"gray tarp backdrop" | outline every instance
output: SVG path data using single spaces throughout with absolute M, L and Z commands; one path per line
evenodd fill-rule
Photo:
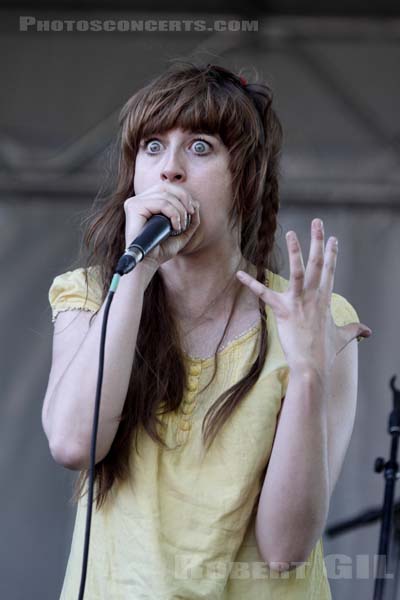
M 354 432 L 341 476 L 332 498 L 328 525 L 380 504 L 383 496 L 383 477 L 372 472 L 376 456 L 388 456 L 389 440 L 386 430 L 392 397 L 387 383 L 394 373 L 400 378 L 400 332 L 398 310 L 400 299 L 400 113 L 400 20 L 258 16 L 258 32 L 158 32 L 114 33 L 18 31 L 18 14 L 36 14 L 32 11 L 7 14 L 2 26 L 0 60 L 2 75 L 0 122 L 0 259 L 3 283 L 0 298 L 2 320 L 1 335 L 0 470 L 3 488 L 0 497 L 0 597 L 5 600 L 57 600 L 62 583 L 72 532 L 74 510 L 69 501 L 75 474 L 53 463 L 41 424 L 41 410 L 51 360 L 52 326 L 47 292 L 54 276 L 72 267 L 80 245 L 80 221 L 104 179 L 109 145 L 117 132 L 117 115 L 122 104 L 133 92 L 166 67 L 169 59 L 193 56 L 237 70 L 245 68 L 251 81 L 253 67 L 272 84 L 285 133 L 279 243 L 282 253 L 282 275 L 288 276 L 284 232 L 291 228 L 298 233 L 307 258 L 310 220 L 317 215 L 324 220 L 326 232 L 340 238 L 335 290 L 353 303 L 361 319 L 373 329 L 373 336 L 359 345 L 359 383 L 358 408 Z M 327 567 L 334 599 L 372 598 L 373 585 L 373 556 L 377 554 L 379 526 L 375 524 L 323 542 Z M 96 18 L 147 19 L 148 13 L 97 11 Z M 152 19 L 185 19 L 186 12 L 151 14 Z M 235 20 L 248 18 L 236 13 L 220 17 Z M 221 15 L 202 14 L 197 17 L 213 20 Z M 57 18 L 77 18 L 71 10 Z M 81 19 L 94 16 L 80 11 Z

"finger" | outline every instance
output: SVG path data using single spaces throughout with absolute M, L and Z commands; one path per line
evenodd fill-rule
M 268 305 L 273 309 L 279 308 L 279 301 L 277 297 L 277 294 L 258 281 L 253 277 L 243 271 L 237 271 L 236 276 L 242 284 L 247 286 L 252 292 L 255 296 L 261 299 Z
M 153 215 L 162 214 L 169 218 L 175 231 L 179 231 L 182 227 L 181 222 L 181 218 L 182 210 L 184 215 L 183 222 L 186 220 L 186 214 L 179 200 L 171 196 L 171 200 L 164 195 L 166 194 L 158 195 L 153 193 L 148 199 L 138 196 L 128 198 L 124 203 L 124 208 L 127 220 L 128 220 L 130 211 L 137 213 L 146 220 L 150 219 Z
M 189 213 L 193 214 L 196 202 L 190 193 L 185 189 L 178 184 L 174 184 L 170 182 L 164 182 L 160 184 L 160 188 L 165 190 L 169 193 L 176 196 L 180 201 Z
M 349 343 L 355 339 L 359 340 L 361 338 L 367 338 L 372 335 L 372 331 L 369 327 L 362 323 L 354 322 L 356 323 L 350 323 L 344 326 L 340 327 L 341 338 L 343 341 L 340 346 L 340 349 L 335 354 L 339 354 Z
M 165 192 L 156 197 L 157 201 L 158 199 L 162 205 L 162 213 L 169 218 L 173 227 L 176 232 L 180 232 L 182 229 L 186 221 L 186 212 L 180 202 L 171 194 L 166 194 Z
M 175 217 L 172 223 L 176 231 L 182 231 L 185 227 L 187 220 L 188 213 L 187 212 L 184 205 L 181 202 L 175 195 L 169 192 L 163 192 L 158 195 L 156 193 L 156 197 L 161 201 L 166 202 L 165 208 L 167 209 L 167 204 L 175 208 L 178 214 L 175 214 Z
M 295 295 L 299 295 L 303 292 L 304 278 L 304 265 L 300 245 L 296 235 L 294 231 L 289 231 L 286 235 L 289 257 L 290 274 L 289 283 L 289 290 L 293 292 Z
M 325 251 L 324 264 L 323 266 L 320 284 L 320 289 L 321 293 L 325 298 L 329 299 L 332 293 L 334 282 L 334 278 L 336 266 L 338 250 L 338 245 L 336 237 L 330 237 L 328 240 Z
M 170 184 L 168 186 L 164 184 L 158 184 L 149 188 L 139 195 L 145 197 L 149 195 L 152 197 L 167 198 L 177 209 L 180 213 L 181 224 L 183 225 L 187 219 L 187 213 L 192 214 L 194 213 L 196 201 L 193 200 L 190 195 L 176 185 Z
M 366 337 L 368 337 L 372 335 L 372 330 L 366 325 L 362 323 L 357 323 L 358 327 L 358 329 L 357 336 Z
M 193 215 L 188 214 L 186 222 L 181 230 L 175 234 L 184 239 L 191 237 L 197 228 L 200 223 L 199 204 L 195 200 L 195 211 Z
M 195 210 L 195 205 L 191 202 L 188 209 L 186 208 L 186 204 L 182 202 L 181 198 L 180 198 L 173 192 L 169 191 L 165 191 L 161 193 L 161 197 L 167 197 L 170 202 L 179 210 L 181 218 L 181 222 L 182 226 L 184 225 L 187 220 L 187 214 L 193 214 Z
M 307 264 L 305 274 L 304 287 L 311 289 L 318 289 L 320 282 L 324 261 L 324 233 L 323 224 L 320 219 L 313 219 L 311 226 L 311 237 L 310 250 Z

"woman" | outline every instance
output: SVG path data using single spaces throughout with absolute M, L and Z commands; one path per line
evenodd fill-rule
M 222 67 L 177 63 L 126 102 L 121 114 L 121 148 L 116 192 L 95 211 L 84 237 L 90 253 L 85 267 L 64 273 L 54 279 L 49 294 L 55 324 L 52 367 L 43 408 L 43 424 L 54 459 L 66 467 L 81 471 L 77 489 L 78 507 L 71 550 L 61 600 L 76 599 L 79 586 L 86 505 L 85 496 L 98 362 L 97 358 L 105 298 L 119 257 L 153 214 L 165 213 L 177 234 L 156 247 L 135 269 L 122 278 L 111 308 L 108 326 L 96 462 L 96 509 L 93 518 L 85 598 L 162 599 L 325 599 L 331 597 L 323 560 L 322 537 L 332 491 L 340 472 L 354 422 L 357 387 L 357 342 L 371 333 L 344 298 L 332 292 L 337 250 L 334 238 L 325 243 L 322 223 L 317 218 L 312 222 L 310 254 L 305 270 L 296 233 L 287 233 L 290 280 L 279 277 L 272 255 L 279 203 L 277 178 L 282 129 L 273 109 L 270 90 L 264 83 L 251 84 Z

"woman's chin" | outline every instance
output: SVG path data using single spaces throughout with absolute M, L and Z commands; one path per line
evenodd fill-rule
M 199 235 L 197 231 L 196 231 L 185 246 L 184 247 L 179 253 L 179 255 L 187 255 L 197 251 L 201 248 L 203 240 L 201 234 Z

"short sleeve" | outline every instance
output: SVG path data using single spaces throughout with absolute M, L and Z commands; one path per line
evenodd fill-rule
M 99 280 L 99 270 L 95 267 L 90 267 L 86 270 L 87 274 L 87 282 L 84 268 L 78 268 L 72 271 L 68 271 L 55 277 L 51 285 L 48 293 L 48 297 L 52 312 L 52 322 L 54 323 L 58 313 L 63 311 L 77 309 L 97 312 L 102 304 L 102 289 Z
M 331 311 L 334 321 L 337 326 L 343 326 L 349 324 L 349 323 L 360 322 L 358 315 L 354 307 L 342 296 L 336 293 L 332 293 L 331 306 Z M 356 338 L 359 343 L 364 338 L 360 336 Z

